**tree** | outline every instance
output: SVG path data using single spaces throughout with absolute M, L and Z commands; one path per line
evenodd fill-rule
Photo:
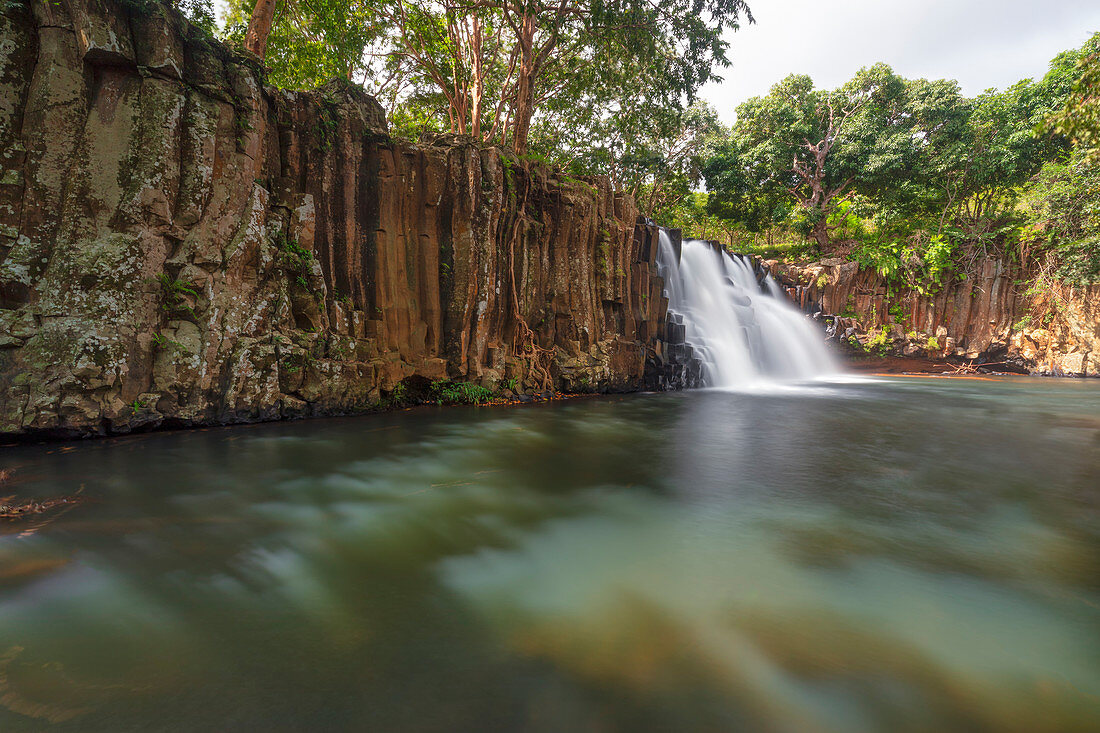
M 271 31 L 276 7 L 276 0 L 256 0 L 244 39 L 244 48 L 260 58 L 264 58 L 267 41 Z
M 785 196 L 801 210 L 804 223 L 822 251 L 829 251 L 830 218 L 843 198 L 856 199 L 860 211 L 873 213 L 877 230 L 894 229 L 899 236 L 934 217 L 933 232 L 942 236 L 948 226 L 970 239 L 985 237 L 1003 226 L 1019 187 L 1037 173 L 1043 164 L 1065 150 L 1065 137 L 1037 137 L 1033 127 L 1059 105 L 1068 92 L 1077 55 L 1070 53 L 1055 58 L 1049 73 L 1039 82 L 1024 80 L 1002 92 L 991 90 L 974 99 L 963 98 L 955 81 L 904 80 L 883 63 L 865 69 L 836 91 L 815 90 L 808 76 L 791 76 L 776 85 L 766 97 L 751 99 L 740 107 L 732 138 L 706 166 L 712 211 L 740 217 L 750 229 L 767 225 L 776 201 Z
M 1075 146 L 1084 151 L 1085 156 L 1094 161 L 1100 161 L 1100 33 L 1096 33 L 1077 54 L 1074 70 L 1076 76 L 1067 95 L 1064 106 L 1047 117 L 1040 127 L 1041 131 L 1062 135 L 1070 139 Z
M 1026 212 L 1028 228 L 1021 242 L 1021 260 L 1038 262 L 1040 270 L 1051 272 L 1061 280 L 1076 283 L 1100 282 L 1100 161 L 1094 154 L 1094 149 L 1076 148 L 1066 162 L 1056 161 L 1044 166 L 1024 195 L 1023 205 Z
M 708 214 L 723 222 L 736 222 L 749 232 L 756 233 L 768 231 L 785 220 L 789 213 L 788 200 L 790 196 L 787 188 L 774 179 L 767 179 L 763 183 L 746 167 L 739 142 L 731 137 L 721 142 L 704 163 L 702 170 L 709 193 L 706 204 Z
M 651 83 L 650 96 L 663 96 L 666 105 L 678 108 L 683 100 L 691 101 L 700 86 L 715 77 L 714 68 L 728 65 L 723 31 L 736 27 L 741 13 L 752 19 L 745 0 L 622 0 L 613 4 L 599 0 L 559 0 L 545 4 L 540 0 L 478 0 L 473 6 L 490 8 L 501 15 L 510 34 L 500 50 L 507 51 L 510 84 L 504 84 L 507 113 L 511 121 L 511 145 L 518 153 L 526 152 L 534 114 L 562 92 L 578 92 L 576 81 L 584 77 L 602 87 L 630 88 L 633 80 L 643 78 Z M 476 56 L 471 46 L 470 59 Z
M 401 106 L 418 108 L 404 112 L 408 119 L 446 118 L 448 131 L 510 146 L 521 154 L 528 150 L 533 127 L 584 99 L 595 104 L 593 120 L 603 121 L 628 89 L 636 88 L 649 102 L 678 110 L 691 101 L 700 86 L 716 77 L 716 70 L 728 64 L 723 33 L 745 17 L 752 21 L 745 0 L 410 0 L 287 0 L 281 15 L 267 9 L 268 0 L 231 0 L 238 27 L 246 45 L 255 44 L 275 23 L 270 42 L 276 57 L 292 58 L 313 44 L 323 51 L 312 56 L 342 58 L 342 66 L 350 69 L 357 50 L 374 89 L 394 112 Z M 298 70 L 302 78 L 291 87 L 316 83 L 302 64 L 284 63 L 284 70 Z M 359 29 L 353 35 L 358 44 L 342 42 L 339 27 Z M 240 29 L 246 10 L 250 19 L 248 30 Z
M 725 162 L 711 162 L 709 180 L 715 181 L 719 201 L 747 203 L 745 193 L 752 189 L 773 196 L 778 189 L 786 192 L 802 210 L 821 250 L 829 250 L 827 218 L 844 192 L 857 189 L 872 191 L 883 188 L 911 163 L 919 146 L 905 111 L 905 82 L 886 65 L 880 64 L 861 70 L 852 80 L 836 91 L 815 90 L 809 76 L 791 75 L 773 87 L 767 96 L 750 99 L 738 108 L 738 119 L 733 132 L 733 144 L 724 150 Z
M 638 203 L 641 213 L 648 217 L 667 221 L 664 215 L 688 197 L 700 180 L 702 163 L 717 139 L 725 132 L 713 107 L 700 100 L 683 110 L 663 109 L 650 114 L 644 105 L 624 109 L 622 113 L 609 115 L 606 120 L 591 121 L 585 126 L 591 136 L 579 142 L 573 134 L 564 134 L 552 140 L 539 136 L 539 144 L 547 149 L 563 148 L 573 155 L 566 162 L 570 171 L 577 174 L 608 176 L 615 189 L 630 193 Z
M 1061 105 L 1069 92 L 1077 59 L 1077 52 L 1062 53 L 1052 61 L 1050 70 L 1038 83 L 1026 78 L 1003 91 L 988 90 L 972 100 L 964 99 L 954 91 L 937 95 L 911 94 L 910 106 L 921 119 L 922 150 L 918 165 L 907 179 L 936 192 L 925 196 L 926 213 L 937 215 L 936 233 L 942 233 L 948 224 L 961 233 L 963 238 L 973 242 L 988 236 L 1009 223 L 1021 188 L 1035 177 L 1046 162 L 1067 154 L 1068 139 L 1059 135 L 1035 135 L 1036 126 Z M 922 82 L 926 88 L 946 82 Z
M 315 88 L 336 77 L 363 82 L 368 59 L 364 56 L 369 45 L 377 39 L 381 20 L 373 10 L 373 5 L 356 0 L 284 0 L 270 5 L 273 15 L 269 21 L 266 42 L 258 54 L 265 60 L 271 82 L 285 88 Z M 255 44 L 250 49 L 248 37 L 261 14 L 261 3 L 254 0 L 228 0 L 225 35 L 228 41 L 238 43 L 256 54 Z
M 656 219 L 660 212 L 691 197 L 692 191 L 701 179 L 704 156 L 716 143 L 723 130 L 715 110 L 709 104 L 698 102 L 685 110 L 681 116 L 675 134 L 661 137 L 652 136 L 641 150 L 649 154 L 650 163 L 644 181 L 645 198 L 642 208 L 646 215 Z M 641 192 L 636 182 L 632 190 L 636 197 Z

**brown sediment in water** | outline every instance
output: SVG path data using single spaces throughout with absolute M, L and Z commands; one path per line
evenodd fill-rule
M 953 370 L 953 366 L 946 362 L 920 358 L 902 357 L 879 357 L 877 358 L 863 358 L 846 360 L 844 366 L 850 371 L 862 374 L 885 375 L 917 374 L 928 375 L 951 374 Z
M 888 357 L 855 358 L 845 361 L 844 365 L 847 370 L 853 373 L 871 376 L 890 376 L 927 377 L 932 378 L 943 377 L 987 380 L 993 377 L 1018 376 L 1027 376 L 1015 372 L 998 370 L 1000 363 L 979 364 L 975 363 L 957 364 L 948 361 L 919 358 L 887 356 Z
M 7 519 L 14 520 L 41 514 L 56 508 L 75 505 L 87 500 L 78 494 L 66 496 L 54 497 L 32 500 L 17 500 L 14 495 L 0 496 L 0 519 Z M 0 490 L 10 483 L 13 475 L 12 470 L 0 470 Z
M 880 373 L 872 373 L 871 376 L 891 376 L 889 377 L 928 378 L 961 379 L 979 381 L 998 381 L 1000 378 L 1008 376 L 1021 376 L 1012 374 L 998 373 L 992 373 L 985 375 L 946 373 L 913 373 L 905 372 L 901 373 L 893 372 L 882 372 Z

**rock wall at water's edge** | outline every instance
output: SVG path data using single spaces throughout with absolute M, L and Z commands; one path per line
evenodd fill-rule
M 160 425 L 216 424 L 351 412 L 379 405 L 403 382 L 454 379 L 525 390 L 605 391 L 638 389 L 660 369 L 665 303 L 654 263 L 656 228 L 639 223 L 632 199 L 612 192 L 606 180 L 576 180 L 456 137 L 419 144 L 389 138 L 381 106 L 357 88 L 336 84 L 308 94 L 266 88 L 256 63 L 202 37 L 173 12 L 158 7 L 140 15 L 116 0 L 37 1 L 6 6 L 0 24 L 0 433 L 66 436 L 116 433 Z
M 971 277 L 950 277 L 936 292 L 923 294 L 913 290 L 890 288 L 880 273 L 837 258 L 809 264 L 785 264 L 772 260 L 763 263 L 804 310 L 837 317 L 836 336 L 842 340 L 855 338 L 865 346 L 877 338 L 883 351 L 899 355 L 993 363 L 1001 370 L 1062 376 L 1100 376 L 1100 285 L 1073 286 L 1051 283 L 1039 287 L 1017 266 L 995 258 L 979 260 Z

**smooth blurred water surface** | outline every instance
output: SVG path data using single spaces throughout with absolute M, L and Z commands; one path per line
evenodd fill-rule
M 897 379 L 750 394 L 714 391 L 591 399 L 527 407 L 422 409 L 367 417 L 148 435 L 105 442 L 0 448 L 0 467 L 14 472 L 6 491 L 24 498 L 76 492 L 95 499 L 40 522 L 0 524 L 0 731 L 65 731 L 1068 731 L 1100 730 L 1100 382 L 1026 379 Z

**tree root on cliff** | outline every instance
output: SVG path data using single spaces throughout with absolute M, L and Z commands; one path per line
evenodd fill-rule
M 532 374 L 539 382 L 539 392 L 551 389 L 553 382 L 549 369 L 550 362 L 553 352 L 538 345 L 536 337 L 522 316 L 516 314 L 517 328 L 517 335 L 513 343 L 513 350 L 514 354 L 530 360 Z
M 553 351 L 542 347 L 538 343 L 536 335 L 527 322 L 521 311 L 515 273 L 515 245 L 522 237 L 521 227 L 524 217 L 522 213 L 527 203 L 529 187 L 525 187 L 522 200 L 517 203 L 514 220 L 508 243 L 508 261 L 512 314 L 516 324 L 516 333 L 512 344 L 514 356 L 529 360 L 532 376 L 539 381 L 538 391 L 544 391 L 552 388 L 553 382 L 549 369 Z M 524 161 L 523 166 L 529 180 L 530 170 L 528 163 Z

